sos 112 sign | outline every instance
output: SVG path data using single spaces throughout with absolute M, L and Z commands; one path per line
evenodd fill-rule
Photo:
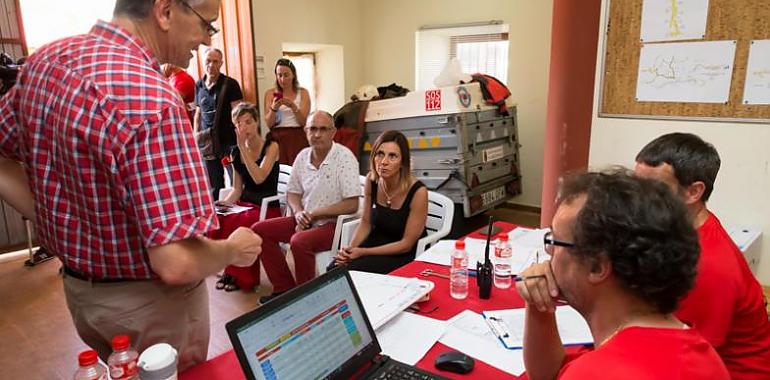
M 436 89 L 432 90 L 425 90 L 425 111 L 435 111 L 441 109 L 441 89 Z

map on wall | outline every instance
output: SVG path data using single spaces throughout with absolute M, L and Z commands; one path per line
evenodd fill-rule
M 636 101 L 679 102 L 726 103 L 729 96 L 736 44 L 735 40 L 720 41 L 650 44 L 642 45 L 640 54 L 636 93 Z
M 706 28 L 709 4 L 709 0 L 644 0 L 642 7 L 641 30 L 641 42 L 666 41 L 700 39 L 704 38 Z
M 743 100 L 744 104 L 770 104 L 770 40 L 755 40 L 751 42 L 747 68 Z

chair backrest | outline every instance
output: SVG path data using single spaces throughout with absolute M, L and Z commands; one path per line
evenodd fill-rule
M 442 238 L 450 233 L 454 215 L 454 204 L 452 200 L 444 195 L 433 191 L 428 191 L 428 211 L 426 225 L 427 234 L 430 235 L 436 233 L 440 234 Z
M 278 179 L 277 190 L 276 194 L 280 196 L 280 201 L 279 199 L 281 209 L 285 215 L 286 209 L 287 211 L 286 202 L 287 202 L 286 197 L 287 189 L 292 170 L 292 166 L 283 164 L 279 164 L 279 174 Z

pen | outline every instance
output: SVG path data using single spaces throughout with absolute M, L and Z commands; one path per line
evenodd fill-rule
M 495 336 L 499 338 L 502 338 L 502 334 L 494 324 L 492 323 L 492 319 L 490 318 L 486 318 L 485 320 L 488 326 Z
M 516 282 L 527 280 L 529 279 L 544 278 L 547 276 L 543 275 L 533 275 L 529 276 L 513 275 L 512 278 L 513 281 Z
M 529 279 L 544 278 L 547 276 L 543 275 L 535 275 L 527 276 L 515 275 L 511 275 L 512 279 L 512 281 L 516 282 L 523 281 Z M 476 274 L 477 275 L 475 270 L 469 270 L 468 275 L 471 277 L 476 277 Z
M 489 319 L 497 323 L 498 323 L 500 329 L 502 329 L 500 336 L 503 338 L 509 338 L 509 334 L 507 333 L 506 329 L 503 329 L 503 327 L 504 321 L 500 318 L 490 316 Z

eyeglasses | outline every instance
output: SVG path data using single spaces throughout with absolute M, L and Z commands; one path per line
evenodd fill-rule
M 207 33 L 209 37 L 212 37 L 220 31 L 213 26 L 212 22 L 207 20 L 190 5 L 184 0 L 179 0 L 179 2 L 196 15 L 204 25 Z
M 575 244 L 573 243 L 557 240 L 553 238 L 553 233 L 550 231 L 544 235 L 543 240 L 543 244 L 545 252 L 549 255 L 553 257 L 554 246 L 558 246 L 568 248 L 575 248 Z
M 332 128 L 330 127 L 325 126 L 319 127 L 315 126 L 311 126 L 309 127 L 305 127 L 304 130 L 308 133 L 312 134 L 319 133 L 326 133 L 332 130 Z

